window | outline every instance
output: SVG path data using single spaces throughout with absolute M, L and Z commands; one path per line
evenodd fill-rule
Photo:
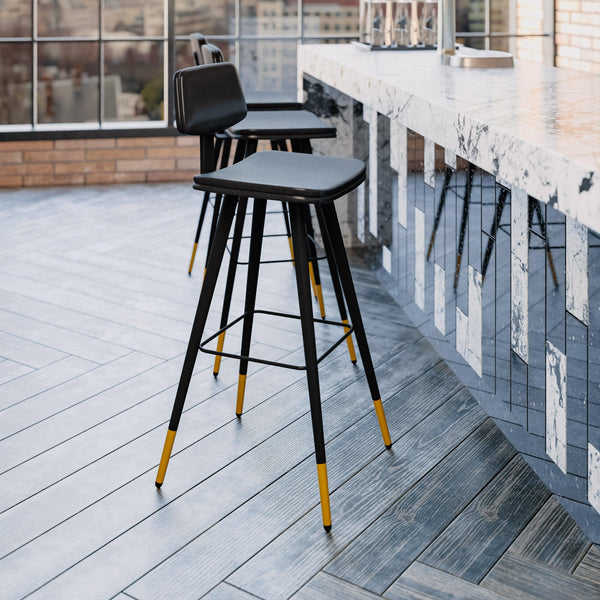
M 172 110 L 168 84 L 173 70 L 193 64 L 187 35 L 197 30 L 220 47 L 226 58 L 237 65 L 246 88 L 250 90 L 273 89 L 285 97 L 295 99 L 296 75 L 296 45 L 305 41 L 320 42 L 323 32 L 336 29 L 335 40 L 349 41 L 358 35 L 358 0 L 302 0 L 220 0 L 0 0 L 0 128 L 1 132 L 58 129 L 98 129 L 165 127 L 171 122 Z M 348 27 L 340 12 L 331 12 L 331 8 L 344 10 L 343 14 L 354 18 L 355 26 Z

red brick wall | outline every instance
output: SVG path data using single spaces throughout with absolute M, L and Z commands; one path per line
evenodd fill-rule
M 189 181 L 199 170 L 198 137 L 143 137 L 135 138 L 33 141 L 10 141 L 0 142 L 0 187 L 21 187 L 63 185 L 72 185 L 169 181 Z

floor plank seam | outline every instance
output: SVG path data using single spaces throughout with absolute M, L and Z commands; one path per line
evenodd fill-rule
M 309 414 L 308 410 L 296 419 L 288 423 L 267 437 L 262 439 L 260 442 L 243 453 L 237 456 L 231 461 L 225 464 L 215 471 L 195 484 L 184 492 L 175 497 L 152 513 L 148 514 L 142 519 L 131 526 L 98 548 L 92 553 L 81 559 L 77 564 L 81 562 L 102 548 L 111 543 L 119 537 L 132 529 L 166 506 L 185 495 L 209 479 L 217 473 L 221 471 L 273 437 L 278 433 L 282 431 L 300 419 L 304 418 Z M 166 558 L 163 558 L 163 562 L 190 544 L 196 539 L 215 526 L 234 512 L 257 496 L 277 481 L 284 477 L 286 473 L 283 473 L 277 477 L 262 488 L 239 504 L 226 514 L 222 515 L 219 519 L 200 532 L 185 544 L 181 546 L 174 552 Z M 315 508 L 317 505 L 316 503 L 305 510 L 296 520 L 289 524 L 290 527 L 299 520 L 303 518 Z M 311 459 L 313 453 L 311 452 L 301 460 L 288 470 L 288 472 L 296 468 L 303 463 Z M 321 402 L 324 404 L 339 394 L 344 392 L 343 390 L 339 390 Z M 365 412 L 363 416 L 354 421 L 353 425 L 365 418 L 369 416 L 370 412 L 365 407 Z M 276 392 L 276 393 L 250 409 L 248 412 L 255 409 L 262 404 L 275 395 L 279 394 L 281 391 Z M 155 565 L 152 569 L 149 570 L 134 581 L 131 582 L 130 585 L 141 579 L 159 565 Z M 384 449 L 373 457 L 367 464 L 369 464 L 379 456 L 389 451 Z M 361 468 L 335 489 L 339 489 L 339 487 L 354 477 L 359 472 L 363 469 Z M 232 419 L 229 423 L 224 424 L 205 436 L 206 437 L 224 427 L 236 419 Z M 261 551 L 269 544 L 273 542 L 273 540 L 278 538 L 281 534 L 279 534 L 257 551 L 257 553 Z M 341 431 L 330 439 L 326 444 L 330 443 L 345 432 Z M 57 575 L 52 579 L 46 582 L 45 585 L 71 568 L 76 565 L 70 565 L 72 566 Z M 198 439 L 191 444 L 177 453 L 178 454 L 183 451 L 199 442 Z M 138 479 L 154 469 L 149 469 L 134 479 Z M 251 558 L 250 556 L 243 564 L 249 561 L 256 554 L 253 554 Z M 397 393 L 406 387 L 408 383 L 400 388 Z M 295 381 L 286 387 L 290 387 L 296 383 Z M 413 427 L 411 427 L 402 437 L 407 433 L 413 429 Z M 235 570 L 237 570 L 242 565 L 238 565 Z M 393 360 L 392 356 L 387 360 Z M 423 377 L 427 372 L 421 374 Z M 442 405 L 450 399 L 449 397 Z M 227 576 L 228 578 L 234 571 Z M 112 494 L 116 489 L 110 492 Z M 334 494 L 335 490 L 330 493 Z M 456 393 L 460 393 L 459 389 Z M 436 411 L 431 411 L 431 413 Z M 226 577 L 223 581 L 227 579 Z M 111 494 L 108 494 L 105 497 Z M 95 504 L 97 501 L 92 504 Z
M 461 514 L 469 508 L 485 490 L 495 479 L 501 476 L 502 472 L 510 462 L 512 462 L 518 454 L 517 451 L 509 463 L 497 472 L 496 475 L 489 480 L 486 485 L 481 488 L 479 492 L 455 517 L 438 536 L 427 545 L 415 558 L 415 562 L 420 562 L 421 557 L 437 540 L 457 519 L 459 519 Z M 479 585 L 502 558 L 519 536 L 537 515 L 538 510 L 530 517 L 514 536 L 512 540 L 491 566 L 479 580 L 474 584 Z M 422 563 L 431 568 L 434 568 L 443 572 L 447 572 L 438 567 L 430 565 L 427 563 Z M 448 572 L 446 573 L 455 577 L 460 577 L 453 573 Z M 543 485 L 541 481 L 539 485 Z
M 185 340 L 166 336 L 160 333 L 138 327 L 125 322 L 117 321 L 64 306 L 53 302 L 43 301 L 44 303 L 67 310 L 80 315 L 89 316 L 113 325 L 142 332 L 174 342 L 185 343 Z M 134 349 L 115 342 L 111 342 L 73 329 L 47 322 L 42 319 L 22 314 L 10 309 L 2 309 L 7 312 L 21 316 L 25 318 L 37 321 L 73 333 L 91 338 L 107 344 L 111 344 L 116 347 L 122 348 L 133 351 Z M 160 316 L 153 313 L 136 309 L 132 309 L 138 312 L 146 314 L 150 317 L 155 317 Z M 29 299 L 36 300 L 35 296 L 29 296 L 21 294 L 17 294 Z M 171 319 L 179 323 L 185 321 Z M 152 355 L 149 351 L 143 353 Z M 90 299 L 94 299 L 94 296 L 89 296 Z M 121 305 L 114 303 L 115 307 Z M 3 332 L 11 335 L 9 332 Z M 53 348 L 59 351 L 61 349 Z M 86 357 L 79 357 L 86 359 Z
M 168 419 L 138 435 L 91 462 L 79 468 L 65 476 L 59 479 L 52 484 L 43 488 L 34 494 L 31 495 L 17 503 L 1 511 L 0 514 L 7 511 L 16 506 L 65 479 L 110 455 L 134 441 L 147 435 L 158 428 L 164 427 L 169 423 Z M 25 461 L 21 465 L 36 457 L 49 451 L 58 446 L 63 444 L 76 437 L 110 420 L 115 417 L 128 411 L 177 386 L 178 384 L 174 383 L 164 389 L 155 393 L 141 401 L 106 419 L 97 423 L 91 427 L 78 433 L 77 435 L 71 437 Z M 177 453 L 185 450 L 235 420 L 234 418 L 230 421 L 210 432 L 179 451 Z M 211 400 L 212 396 L 195 404 L 185 408 L 184 413 Z M 237 383 L 233 382 L 218 392 L 222 393 L 234 387 Z M 207 365 L 206 369 L 196 374 L 199 375 L 206 370 L 206 375 L 213 367 Z M 157 468 L 157 464 L 151 468 Z M 19 465 L 12 467 L 16 469 Z M 12 468 L 5 472 L 12 470 Z M 136 477 L 129 482 L 133 481 Z
M 383 449 L 372 456 L 370 460 L 344 480 L 336 487 L 329 490 L 330 496 L 335 501 L 334 493 L 346 485 L 360 473 L 366 469 L 371 463 L 384 454 L 393 452 L 394 445 L 391 449 Z M 227 576 L 226 580 L 244 565 L 248 563 L 255 556 L 275 541 L 285 534 L 285 530 L 278 534 L 253 555 L 252 557 L 248 557 L 246 561 L 238 566 Z M 455 395 L 460 394 L 462 390 L 459 389 L 436 408 L 428 413 L 425 419 L 443 407 L 446 403 L 450 402 Z M 407 429 L 400 437 L 393 439 L 393 444 L 397 443 L 422 423 L 423 419 Z M 478 428 L 485 419 L 482 415 L 481 421 L 476 424 L 473 429 L 468 432 L 466 436 L 453 446 L 452 450 L 455 449 Z M 297 519 L 288 524 L 287 529 L 291 528 L 294 524 L 298 522 L 317 507 L 319 503 L 315 503 L 311 508 L 307 510 Z M 319 571 L 324 569 L 326 565 L 322 565 L 308 580 L 302 583 L 299 589 L 308 583 Z M 381 514 L 389 509 L 399 498 L 403 496 L 405 492 L 397 497 L 386 506 Z M 364 532 L 370 526 L 382 515 L 375 516 L 360 533 Z M 325 444 L 330 444 L 333 440 L 345 432 L 340 432 Z M 369 417 L 366 413 L 360 420 Z M 358 535 L 351 539 L 349 543 L 355 540 Z M 310 459 L 309 455 L 302 462 Z M 414 487 L 411 484 L 410 488 Z
M 0 408 L 0 413 L 3 411 L 23 403 L 60 386 L 68 383 L 101 367 L 105 366 L 104 364 L 96 363 L 87 359 L 81 359 L 92 363 L 96 366 L 82 373 L 79 373 L 52 386 L 35 393 L 13 404 Z M 0 392 L 2 392 L 2 387 L 22 377 L 26 377 L 33 374 L 31 373 L 27 373 L 1 385 L 0 386 Z M 46 366 L 50 366 L 66 359 L 64 357 Z M 67 355 L 71 357 L 75 355 Z
M 81 405 L 86 402 L 93 399 L 102 394 L 138 377 L 148 373 L 157 367 L 169 362 L 165 359 L 158 359 L 163 361 L 162 362 L 121 381 L 110 386 L 83 399 L 48 416 L 6 436 L 4 438 L 0 438 L 0 442 L 8 439 L 38 424 L 49 420 L 76 407 Z M 147 398 L 129 408 L 118 412 L 111 416 L 109 419 L 124 412 L 130 408 L 149 399 Z M 20 465 L 16 465 L 5 471 L 0 472 L 0 476 L 9 471 Z M 102 365 L 103 367 L 124 357 L 120 357 Z M 104 422 L 108 419 L 102 420 L 92 426 L 92 428 Z M 129 356 L 134 353 L 144 354 L 136 351 L 133 351 L 124 356 Z M 78 433 L 79 434 L 90 429 L 91 427 Z M 32 396 L 29 400 L 36 396 Z M 76 436 L 72 436 L 69 440 Z M 30 459 L 35 457 L 30 457 Z

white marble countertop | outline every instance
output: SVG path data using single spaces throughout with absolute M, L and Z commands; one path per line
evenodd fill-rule
M 307 73 L 478 165 L 512 188 L 516 187 L 571 216 L 600 233 L 600 77 L 518 60 L 514 69 L 460 69 L 442 65 L 435 51 L 368 52 L 350 44 L 336 45 L 305 45 L 298 48 L 298 74 Z

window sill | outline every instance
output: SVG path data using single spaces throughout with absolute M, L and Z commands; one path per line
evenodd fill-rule
M 8 125 L 0 126 L 0 141 L 50 140 L 61 139 L 85 139 L 102 138 L 175 136 L 179 135 L 176 127 L 162 122 L 145 122 L 133 121 L 131 122 L 116 122 L 106 123 L 100 126 L 96 123 L 87 123 L 41 124 L 34 127 L 25 125 Z

